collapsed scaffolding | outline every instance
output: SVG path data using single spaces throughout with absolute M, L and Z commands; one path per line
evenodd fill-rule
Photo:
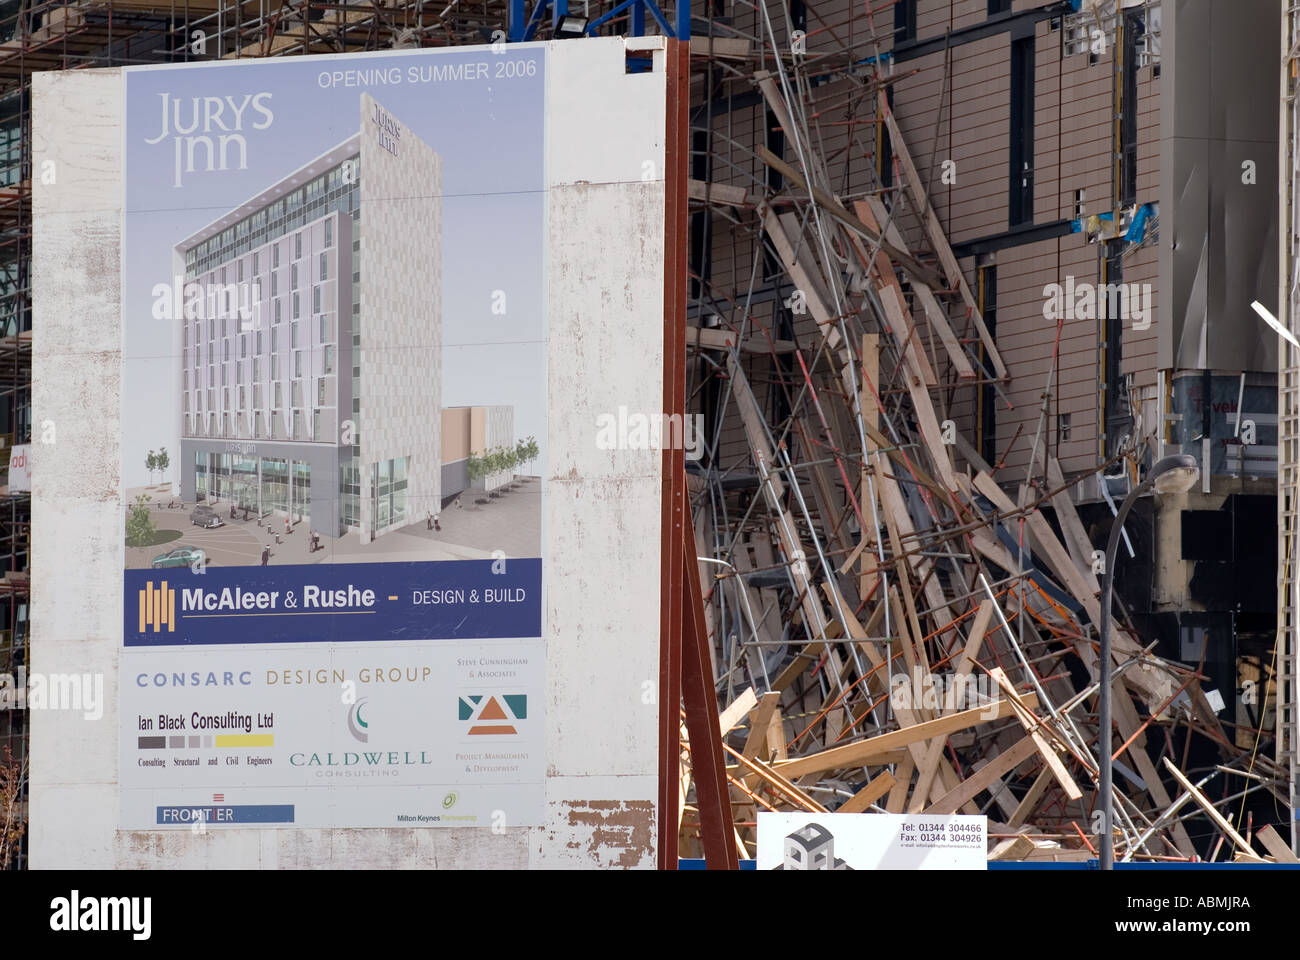
M 1055 363 L 1049 368 L 1027 471 L 1011 482 L 954 428 L 955 395 L 962 390 L 991 391 L 1003 404 L 1008 374 L 892 113 L 886 89 L 907 74 L 890 71 L 870 11 L 833 24 L 773 23 L 766 4 L 757 4 L 752 35 L 712 19 L 694 57 L 696 155 L 690 195 L 702 207 L 705 236 L 717 220 L 752 251 L 748 290 L 715 290 L 706 276 L 693 272 L 687 396 L 703 417 L 707 448 L 688 473 L 705 617 L 712 645 L 732 837 L 710 837 L 704 789 L 689 803 L 691 746 L 684 745 L 678 827 L 682 855 L 754 855 L 757 811 L 988 813 L 995 859 L 1088 859 L 1098 853 L 1100 748 L 1112 750 L 1115 858 L 1123 860 L 1190 860 L 1207 856 L 1194 846 L 1185 821 L 1206 816 L 1235 859 L 1295 861 L 1290 842 L 1268 826 L 1256 831 L 1227 805 L 1264 790 L 1287 808 L 1288 773 L 1273 757 L 1236 745 L 1201 688 L 1202 672 L 1155 655 L 1124 613 L 1101 609 L 1102 568 L 1070 490 L 1096 472 L 1136 475 L 1156 454 L 1135 442 L 1084 474 L 1067 479 L 1043 438 Z M 762 105 L 794 162 L 716 130 L 709 108 L 724 92 Z M 866 147 L 857 129 L 865 128 L 886 170 L 851 200 L 838 197 L 829 168 L 852 146 Z M 1180 725 L 1218 744 L 1223 761 L 1196 784 L 1186 776 L 1171 733 Z M 1098 628 L 1111 617 L 1114 727 L 1100 745 Z M 725 141 L 726 150 L 701 162 L 699 134 Z M 759 159 L 766 175 L 745 180 L 737 155 Z M 1215 802 L 1202 789 L 1216 776 L 1230 785 Z M 827 52 L 807 53 L 817 33 L 832 41 Z

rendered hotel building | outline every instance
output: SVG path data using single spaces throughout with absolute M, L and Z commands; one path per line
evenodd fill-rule
M 181 486 L 184 499 L 212 497 L 264 514 L 291 515 L 328 536 L 356 530 L 364 542 L 439 509 L 442 494 L 441 327 L 441 159 L 367 94 L 360 95 L 360 132 L 175 246 L 176 273 L 209 289 L 234 284 L 250 297 L 245 317 L 207 310 L 201 319 L 181 320 Z

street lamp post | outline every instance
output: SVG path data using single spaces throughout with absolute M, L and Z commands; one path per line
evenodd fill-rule
M 1101 600 L 1099 692 L 1099 744 L 1101 808 L 1103 816 L 1100 840 L 1100 866 L 1102 870 L 1113 870 L 1113 792 L 1111 688 L 1112 684 L 1112 664 L 1110 644 L 1111 604 L 1114 565 L 1125 518 L 1138 498 L 1153 488 L 1160 494 L 1187 492 L 1195 485 L 1200 475 L 1196 459 L 1189 455 L 1179 454 L 1167 457 L 1157 462 L 1144 480 L 1130 492 L 1115 516 L 1108 540 L 1104 561 Z

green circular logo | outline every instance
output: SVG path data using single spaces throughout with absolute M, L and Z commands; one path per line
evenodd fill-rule
M 457 795 L 453 792 L 449 792 L 444 797 L 442 802 L 444 809 L 449 809 L 454 806 L 457 801 Z

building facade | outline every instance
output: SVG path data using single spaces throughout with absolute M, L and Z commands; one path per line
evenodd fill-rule
M 202 300 L 189 301 L 181 325 L 181 489 L 183 498 L 228 502 L 264 515 L 289 516 L 331 536 L 355 530 L 365 541 L 420 518 L 439 503 L 441 488 L 441 166 L 439 156 L 367 95 L 361 95 L 361 131 L 175 246 L 176 271 L 190 291 L 195 283 Z

